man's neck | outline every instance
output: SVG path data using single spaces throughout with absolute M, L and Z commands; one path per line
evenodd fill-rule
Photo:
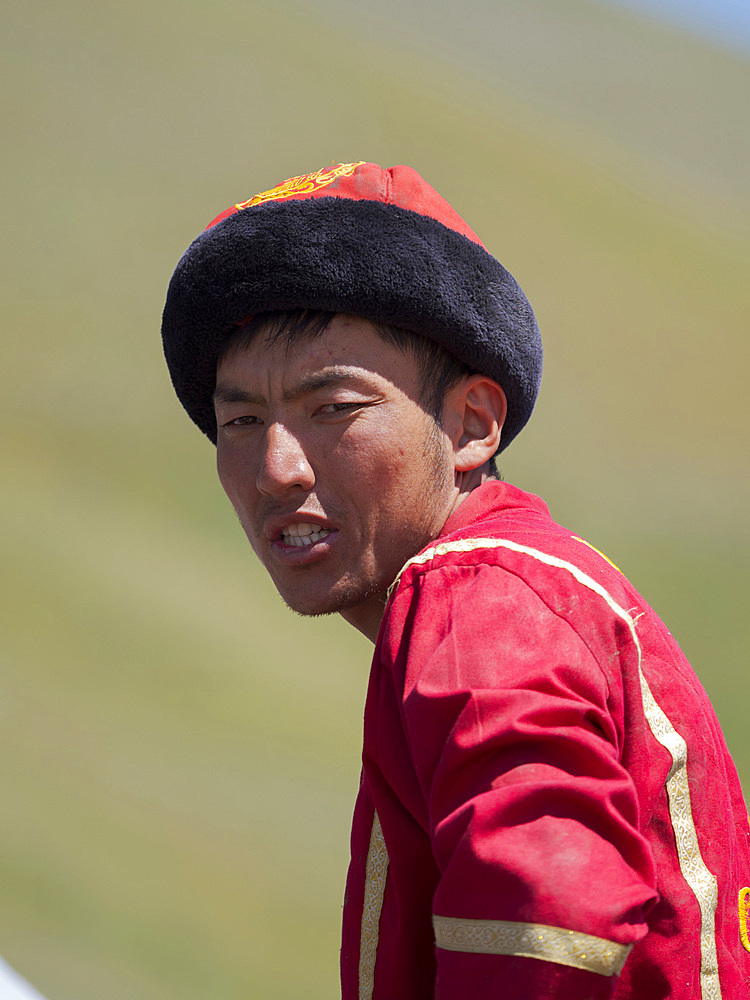
M 340 616 L 349 624 L 375 644 L 388 600 L 388 593 L 379 593 L 352 608 L 339 612 Z M 479 468 L 463 473 L 458 473 L 456 479 L 456 493 L 455 500 L 446 519 L 453 514 L 474 489 L 489 479 L 489 465 L 484 465 Z
M 375 645 L 387 602 L 387 593 L 380 593 L 351 608 L 339 612 L 340 616 L 368 639 Z

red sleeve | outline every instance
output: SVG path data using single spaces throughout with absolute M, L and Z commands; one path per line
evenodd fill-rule
M 433 851 L 441 875 L 433 906 L 438 962 L 436 997 L 446 1000 L 610 997 L 629 947 L 647 933 L 645 911 L 657 897 L 652 860 L 647 843 L 639 833 L 636 791 L 629 775 L 619 762 L 621 689 L 612 690 L 593 649 L 570 627 L 562 607 L 552 608 L 518 576 L 494 565 L 429 570 L 414 581 L 415 592 L 398 598 L 409 603 L 408 643 L 402 641 L 394 652 L 396 682 L 402 694 L 402 718 L 410 751 L 428 808 Z M 603 619 L 591 632 L 611 626 Z

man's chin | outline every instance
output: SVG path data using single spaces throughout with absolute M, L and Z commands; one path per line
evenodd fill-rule
M 308 594 L 286 594 L 279 591 L 281 598 L 289 609 L 296 614 L 305 617 L 318 617 L 347 612 L 368 604 L 375 598 L 384 598 L 384 590 L 375 585 L 356 587 L 342 587 L 328 593 L 314 597 Z
M 335 607 L 320 607 L 298 604 L 284 598 L 282 598 L 287 608 L 295 614 L 302 617 L 322 617 L 337 613 L 338 609 Z

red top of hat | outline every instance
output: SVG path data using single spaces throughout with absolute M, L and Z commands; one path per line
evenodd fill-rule
M 370 200 L 393 205 L 430 217 L 482 246 L 482 242 L 452 207 L 411 167 L 400 165 L 385 170 L 375 163 L 361 161 L 354 163 L 342 163 L 322 168 L 312 173 L 290 178 L 271 189 L 232 206 L 212 220 L 207 229 L 236 213 L 267 202 L 286 200 L 301 200 L 322 197 L 334 197 L 353 200 Z

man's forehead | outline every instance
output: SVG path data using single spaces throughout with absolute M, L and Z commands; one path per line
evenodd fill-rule
M 286 370 L 282 375 L 281 399 L 291 400 L 313 392 L 348 385 L 366 384 L 369 372 L 365 369 L 354 367 L 325 364 L 319 367 L 309 366 L 299 371 Z M 263 400 L 263 395 L 255 393 L 246 388 L 250 385 L 263 383 L 262 374 L 251 367 L 244 371 L 241 367 L 229 366 L 228 370 L 219 370 L 214 396 L 215 403 L 226 403 Z
M 270 317 L 252 330 L 238 332 L 223 353 L 217 364 L 217 374 L 229 367 L 251 367 L 255 366 L 293 373 L 298 377 L 306 372 L 314 372 L 332 367 L 353 369 L 363 367 L 375 372 L 381 369 L 391 371 L 395 365 L 402 365 L 406 362 L 405 352 L 382 335 L 375 324 L 368 319 L 348 314 L 336 314 L 324 326 L 316 325 L 300 328 L 293 325 L 280 325 L 274 317 Z
M 307 310 L 294 311 L 287 313 L 271 313 L 258 316 L 253 339 L 257 339 L 265 345 L 272 345 L 277 342 L 292 344 L 298 342 L 313 342 L 329 334 L 346 336 L 354 333 L 366 337 L 377 337 L 377 325 L 368 318 L 349 313 L 326 313 L 322 311 L 316 311 L 306 316 Z
M 317 391 L 347 387 L 369 389 L 387 382 L 410 396 L 417 396 L 418 370 L 415 360 L 379 337 L 373 325 L 342 322 L 315 336 L 303 336 L 290 343 L 271 338 L 260 331 L 250 342 L 227 353 L 218 364 L 214 403 L 266 400 L 269 395 L 277 395 L 284 400 L 292 400 Z

